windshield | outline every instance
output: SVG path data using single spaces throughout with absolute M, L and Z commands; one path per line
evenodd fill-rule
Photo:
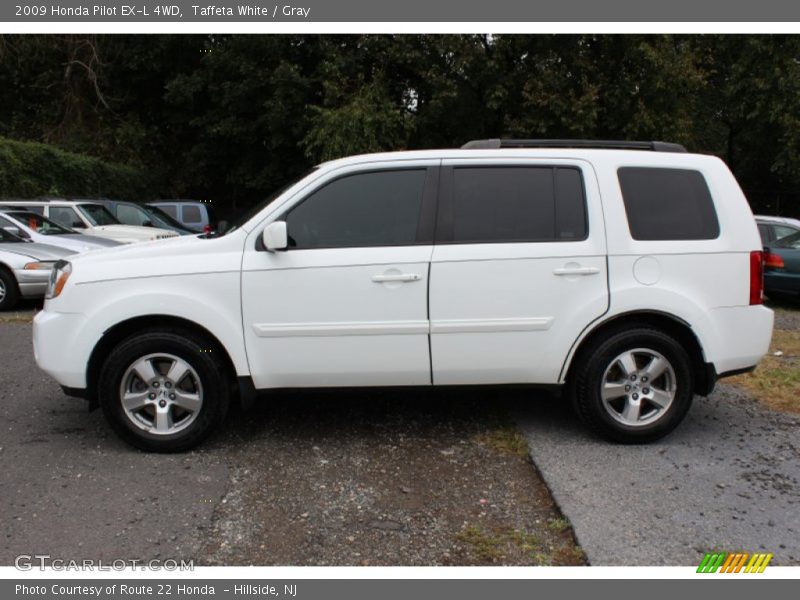
M 289 188 L 316 171 L 318 167 L 315 167 L 283 186 L 270 193 L 262 202 L 256 204 L 242 213 L 237 217 L 231 221 L 231 223 L 225 231 L 220 233 L 224 235 L 239 229 L 242 225 L 252 218 Z
M 103 206 L 98 204 L 81 204 L 77 206 L 80 211 L 90 222 L 94 226 L 112 225 L 121 223 Z
M 158 207 L 150 205 L 143 205 L 141 208 L 147 213 L 154 225 L 162 227 L 179 229 L 181 231 L 190 231 L 188 229 L 175 219 Z
M 773 244 L 777 247 L 793 249 L 800 249 L 800 232 L 782 238 Z
M 21 212 L 10 212 L 6 214 L 26 226 L 33 231 L 42 235 L 55 235 L 72 234 L 74 232 L 40 215 L 32 213 L 19 211 Z
M 8 231 L 3 228 L 0 228 L 0 243 L 14 243 L 23 242 L 26 241 Z

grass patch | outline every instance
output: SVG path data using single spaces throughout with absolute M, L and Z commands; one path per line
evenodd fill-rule
M 456 538 L 463 543 L 469 546 L 478 559 L 485 562 L 496 562 L 504 557 L 502 550 L 504 544 L 504 540 L 495 535 L 488 534 L 479 527 L 475 526 L 469 526 L 457 534 Z
M 534 534 L 523 530 L 513 529 L 499 529 L 489 532 L 478 526 L 468 526 L 456 535 L 457 539 L 468 546 L 474 555 L 482 562 L 500 562 L 510 554 L 516 554 L 520 553 L 536 564 L 542 564 L 543 557 L 550 559 L 544 553 L 538 537 Z
M 507 423 L 503 423 L 486 433 L 480 435 L 476 438 L 479 443 L 500 453 L 518 456 L 528 456 L 528 448 L 526 440 L 517 427 L 512 424 Z
M 769 352 L 753 373 L 746 374 L 733 377 L 729 381 L 744 388 L 754 395 L 760 402 L 773 409 L 796 413 L 800 413 L 800 331 L 775 329 Z M 776 356 L 776 352 L 782 353 Z
M 31 313 L 17 313 L 12 312 L 8 313 L 0 313 L 0 323 L 31 323 L 33 319 L 34 315 Z
M 554 531 L 558 532 L 562 532 L 567 530 L 570 526 L 569 521 L 565 518 L 559 518 L 557 519 L 553 519 L 548 522 L 548 528 Z

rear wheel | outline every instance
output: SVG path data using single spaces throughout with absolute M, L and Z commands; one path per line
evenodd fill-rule
M 124 341 L 112 351 L 101 370 L 98 386 L 99 400 L 107 419 L 120 436 L 129 443 L 144 450 L 162 452 L 178 452 L 188 450 L 203 441 L 223 420 L 228 408 L 229 395 L 224 365 L 208 343 L 200 337 L 187 332 L 169 331 L 152 331 L 139 334 Z
M 594 341 L 580 355 L 571 388 L 574 403 L 579 415 L 591 428 L 604 437 L 623 443 L 643 443 L 656 440 L 670 433 L 684 418 L 692 402 L 694 386 L 693 374 L 689 357 L 681 345 L 673 338 L 658 330 L 643 327 L 619 331 L 605 338 Z
M 15 278 L 7 269 L 0 267 L 0 310 L 10 310 L 16 305 L 19 299 L 19 294 Z

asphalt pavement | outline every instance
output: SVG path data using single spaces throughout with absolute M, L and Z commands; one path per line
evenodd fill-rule
M 577 539 L 592 565 L 697 565 L 707 551 L 773 552 L 772 565 L 800 565 L 800 416 L 767 410 L 736 388 L 721 384 L 709 398 L 697 397 L 685 421 L 670 436 L 654 444 L 638 446 L 612 444 L 591 436 L 563 404 L 515 405 L 515 417 L 527 438 L 533 459 L 563 513 L 571 522 Z

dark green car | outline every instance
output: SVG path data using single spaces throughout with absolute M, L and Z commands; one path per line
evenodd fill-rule
M 782 298 L 800 300 L 800 233 L 796 233 L 772 242 L 765 248 L 764 261 L 764 284 L 765 294 L 773 299 Z

